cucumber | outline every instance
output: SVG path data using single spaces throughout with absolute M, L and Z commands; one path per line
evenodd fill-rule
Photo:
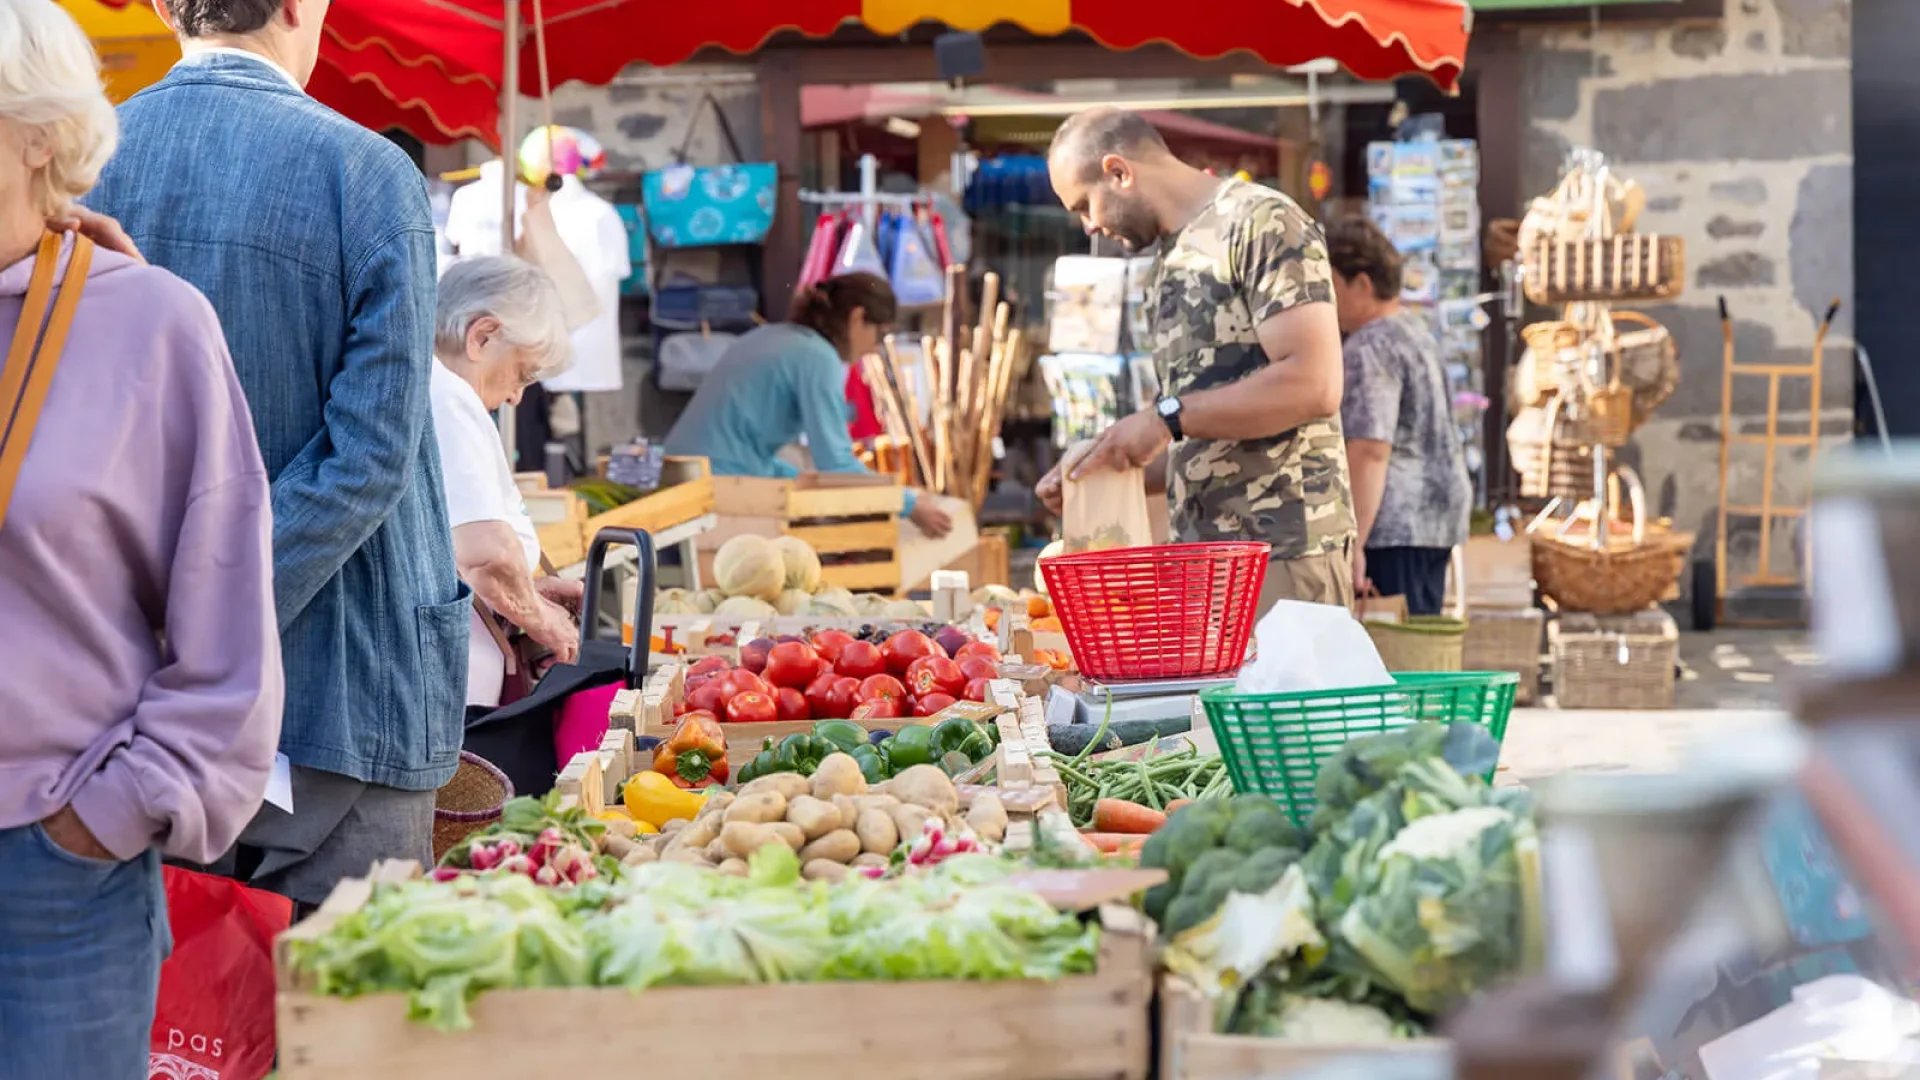
M 1147 742 L 1162 737 L 1186 733 L 1191 730 L 1191 720 L 1185 717 L 1175 717 L 1157 721 L 1116 721 L 1109 723 L 1104 745 L 1094 749 L 1094 753 Z M 1079 754 L 1093 738 L 1099 729 L 1099 724 L 1068 724 L 1064 725 L 1048 725 L 1048 739 L 1055 751 L 1064 754 Z

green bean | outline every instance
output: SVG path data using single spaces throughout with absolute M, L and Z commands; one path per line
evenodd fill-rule
M 1147 805 L 1155 810 L 1162 810 L 1164 805 L 1160 799 L 1156 787 L 1156 779 L 1144 762 L 1137 763 L 1138 771 Z

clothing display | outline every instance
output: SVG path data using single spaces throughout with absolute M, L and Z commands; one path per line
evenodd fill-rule
M 450 529 L 477 522 L 500 521 L 509 525 L 521 543 L 528 568 L 539 566 L 541 553 L 537 533 L 508 464 L 491 416 L 474 388 L 436 360 L 430 388 L 435 433 L 441 461 L 443 485 Z M 470 613 L 469 660 L 466 702 L 470 705 L 498 706 L 505 674 L 505 656 L 476 609 Z

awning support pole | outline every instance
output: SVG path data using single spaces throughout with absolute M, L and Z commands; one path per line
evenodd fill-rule
M 514 255 L 516 234 L 515 216 L 518 175 L 514 160 L 516 144 L 519 71 L 520 19 L 519 0 L 512 0 L 504 5 L 502 96 L 500 137 L 502 214 L 501 254 Z M 501 442 L 511 469 L 518 470 L 515 406 L 503 403 L 497 413 Z

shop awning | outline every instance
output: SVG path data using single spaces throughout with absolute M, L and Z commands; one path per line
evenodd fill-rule
M 1329 57 L 1365 80 L 1424 73 L 1446 89 L 1457 83 L 1472 17 L 1463 0 L 1257 0 L 1179 5 L 1156 0 L 730 0 L 720 3 L 687 3 L 682 0 L 518 0 L 524 26 L 543 19 L 550 86 L 573 80 L 604 84 L 633 62 L 673 65 L 710 46 L 748 54 L 782 31 L 823 38 L 845 24 L 862 24 L 886 36 L 929 21 L 971 31 L 1006 22 L 1044 36 L 1077 29 L 1109 48 L 1125 50 L 1156 42 L 1205 59 L 1243 51 L 1280 67 Z M 446 142 L 475 136 L 492 140 L 497 129 L 506 11 L 503 0 L 332 0 L 313 93 L 370 128 L 400 127 L 429 142 Z M 532 96 L 541 91 L 540 59 L 534 36 L 526 32 L 519 60 L 521 93 Z M 83 0 L 119 8 L 142 0 Z

